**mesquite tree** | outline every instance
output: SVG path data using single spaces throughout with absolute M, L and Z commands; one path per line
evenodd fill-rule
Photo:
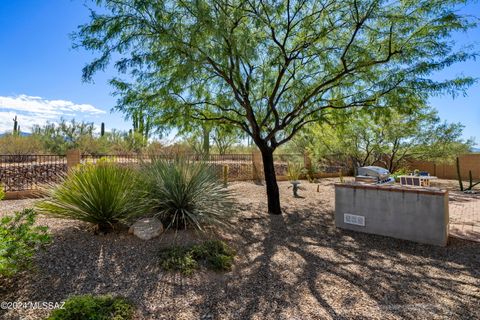
M 475 25 L 470 19 L 456 14 L 456 6 L 466 2 L 459 0 L 156 0 L 97 0 L 97 5 L 102 7 L 101 14 L 92 10 L 90 22 L 80 27 L 74 38 L 75 45 L 99 52 L 99 57 L 84 68 L 84 79 L 89 80 L 96 70 L 103 69 L 113 58 L 120 73 L 127 74 L 128 81 L 118 78 L 111 81 L 119 91 L 135 101 L 135 93 L 141 88 L 138 99 L 150 99 L 160 118 L 171 119 L 187 117 L 237 126 L 253 139 L 262 154 L 268 199 L 268 211 L 273 214 L 281 214 L 280 202 L 273 161 L 273 151 L 289 140 L 308 123 L 320 121 L 337 109 L 354 108 L 388 108 L 390 98 L 424 102 L 431 93 L 460 90 L 473 81 L 467 77 L 438 82 L 429 79 L 430 74 L 455 62 L 469 59 L 473 54 L 455 50 L 450 36 L 453 31 L 464 31 Z
M 466 140 L 462 138 L 464 126 L 460 123 L 448 123 L 441 120 L 436 110 L 430 107 L 418 105 L 408 113 L 398 113 L 395 109 L 377 114 L 360 110 L 349 110 L 343 115 L 339 114 L 340 119 L 349 118 L 346 122 L 335 121 L 333 126 L 324 123 L 307 125 L 303 131 L 294 137 L 288 147 L 290 152 L 302 152 L 306 149 L 316 161 L 323 159 L 335 159 L 351 164 L 353 168 L 374 165 L 382 166 L 392 172 L 402 168 L 408 160 L 414 159 L 448 163 L 455 159 L 459 154 L 467 153 L 475 142 L 470 139 Z

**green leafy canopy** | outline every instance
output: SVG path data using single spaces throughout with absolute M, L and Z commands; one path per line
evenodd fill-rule
M 286 147 L 294 150 L 308 150 L 311 156 L 317 161 L 330 158 L 340 159 L 344 163 L 351 163 L 352 168 L 370 165 L 379 165 L 393 172 L 403 166 L 408 159 L 432 160 L 438 162 L 449 162 L 462 153 L 467 153 L 474 141 L 462 139 L 463 124 L 457 123 L 450 123 L 442 122 L 435 110 L 427 106 L 417 106 L 409 114 L 394 112 L 385 113 L 375 116 L 370 113 L 356 112 L 343 116 L 350 119 L 346 122 L 332 126 L 325 124 L 313 124 L 306 127 L 304 131 L 298 134 Z
M 120 73 L 128 73 L 132 83 L 116 78 L 111 81 L 120 96 L 119 108 L 135 105 L 148 107 L 156 117 L 174 123 L 191 117 L 228 123 L 239 127 L 247 133 L 261 149 L 274 149 L 289 140 L 307 123 L 321 120 L 337 109 L 356 107 L 388 107 L 392 99 L 412 102 L 425 102 L 429 95 L 462 90 L 476 80 L 464 77 L 441 81 L 432 81 L 429 75 L 454 63 L 475 57 L 476 53 L 456 49 L 450 34 L 476 26 L 474 18 L 458 15 L 456 9 L 468 1 L 458 0 L 368 0 L 309 0 L 293 1 L 231 0 L 196 1 L 152 0 L 98 0 L 97 4 L 105 8 L 100 14 L 92 11 L 90 23 L 83 25 L 74 36 L 76 45 L 101 53 L 98 57 L 84 68 L 84 79 L 91 79 L 95 71 L 104 69 L 113 58 Z

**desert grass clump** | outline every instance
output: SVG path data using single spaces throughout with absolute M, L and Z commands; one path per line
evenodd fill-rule
M 290 162 L 289 161 L 287 168 L 287 174 L 289 181 L 298 181 L 302 172 L 303 167 L 300 163 Z
M 228 220 L 234 210 L 232 192 L 225 188 L 222 181 L 212 167 L 206 163 L 199 161 L 189 161 L 181 158 L 173 160 L 154 159 L 149 163 L 144 164 L 142 171 L 142 180 L 144 184 L 146 197 L 152 213 L 160 218 L 167 228 L 182 229 L 192 228 L 203 231 L 205 226 L 215 225 L 220 226 L 228 226 Z
M 50 198 L 38 204 L 36 209 L 41 213 L 61 218 L 74 219 L 95 224 L 100 232 L 110 231 L 118 222 L 126 222 L 132 218 L 142 214 L 143 202 L 138 200 L 139 195 L 136 188 L 138 176 L 137 172 L 132 169 L 119 166 L 114 163 L 106 161 L 102 161 L 96 164 L 82 165 L 70 171 L 61 183 L 46 191 Z

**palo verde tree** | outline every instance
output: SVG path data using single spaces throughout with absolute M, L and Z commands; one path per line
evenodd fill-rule
M 388 108 L 390 96 L 408 101 L 411 106 L 414 100 L 425 101 L 431 94 L 460 90 L 472 83 L 473 79 L 459 78 L 438 82 L 428 79 L 431 73 L 472 57 L 471 53 L 455 50 L 450 36 L 452 32 L 467 30 L 475 24 L 473 19 L 456 14 L 456 8 L 467 1 L 456 0 L 205 0 L 96 0 L 97 5 L 102 6 L 102 13 L 92 12 L 90 22 L 80 27 L 74 38 L 76 45 L 99 53 L 98 57 L 84 68 L 84 79 L 89 80 L 97 70 L 103 70 L 113 58 L 120 73 L 128 73 L 128 82 L 143 88 L 143 99 L 147 95 L 156 102 L 152 106 L 160 116 L 187 117 L 237 126 L 251 138 L 262 153 L 268 201 L 268 211 L 273 214 L 281 214 L 280 202 L 273 161 L 273 151 L 288 141 L 308 123 L 321 121 L 334 110 L 361 107 Z M 117 77 L 117 84 L 127 82 Z

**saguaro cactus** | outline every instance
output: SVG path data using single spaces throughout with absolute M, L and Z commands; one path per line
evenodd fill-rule
M 103 137 L 105 133 L 105 124 L 103 121 L 101 124 L 101 137 Z
M 13 128 L 13 134 L 17 134 L 18 132 L 18 123 L 17 116 L 15 116 L 15 118 L 13 120 L 14 123 Z
M 464 190 L 463 185 L 463 183 L 460 171 L 460 166 L 459 159 L 457 156 L 456 161 L 456 163 L 457 175 L 459 183 L 460 191 L 463 191 Z

